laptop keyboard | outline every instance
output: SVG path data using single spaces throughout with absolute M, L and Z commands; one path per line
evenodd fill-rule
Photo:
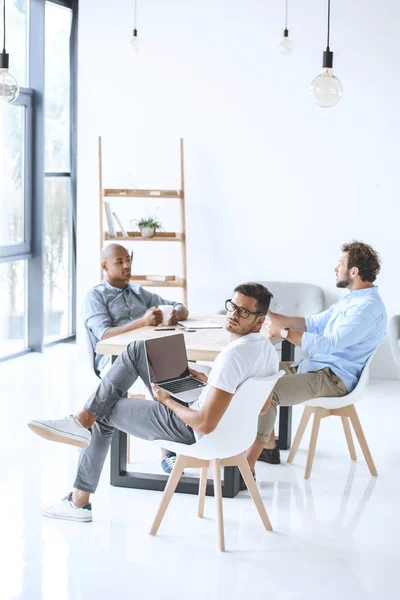
M 186 378 L 188 379 L 180 380 L 176 381 L 162 384 L 162 388 L 166 390 L 171 393 L 176 393 L 183 392 L 205 386 L 203 385 L 205 384 L 192 378 Z

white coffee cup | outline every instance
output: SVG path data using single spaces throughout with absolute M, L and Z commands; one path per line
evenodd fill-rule
M 163 315 L 163 318 L 162 325 L 168 325 L 173 310 L 173 306 L 169 305 L 162 305 L 158 307 L 161 311 Z

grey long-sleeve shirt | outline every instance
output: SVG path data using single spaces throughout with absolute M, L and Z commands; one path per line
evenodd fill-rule
M 183 303 L 167 300 L 144 289 L 140 285 L 127 284 L 124 289 L 114 287 L 105 279 L 102 283 L 94 287 L 86 296 L 84 306 L 84 321 L 89 333 L 94 351 L 97 343 L 109 328 L 125 325 L 142 317 L 150 307 L 165 305 L 172 305 L 175 309 Z M 109 357 L 102 355 L 96 355 L 95 364 L 99 372 L 107 365 Z

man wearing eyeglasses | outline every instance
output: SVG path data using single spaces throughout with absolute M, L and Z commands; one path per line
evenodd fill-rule
M 225 412 L 239 385 L 251 377 L 266 377 L 277 373 L 279 364 L 277 353 L 269 340 L 260 333 L 272 296 L 268 289 L 256 282 L 237 286 L 231 299 L 226 301 L 227 315 L 225 327 L 231 334 L 231 341 L 218 356 L 208 377 L 192 368 L 190 373 L 208 385 L 202 387 L 198 399 L 189 406 L 176 401 L 170 394 L 150 383 L 146 361 L 145 348 L 143 341 L 134 341 L 122 352 L 82 411 L 75 415 L 54 421 L 34 420 L 28 424 L 33 431 L 44 438 L 84 448 L 81 453 L 75 482 L 71 492 L 61 501 L 43 509 L 42 514 L 47 517 L 86 522 L 92 520 L 92 508 L 89 501 L 91 493 L 96 491 L 104 462 L 109 449 L 114 427 L 136 437 L 147 440 L 163 439 L 186 444 L 193 444 L 201 437 L 214 431 Z M 142 378 L 156 402 L 122 397 L 138 378 Z

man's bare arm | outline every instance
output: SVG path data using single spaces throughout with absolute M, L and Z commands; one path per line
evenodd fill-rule
M 273 323 L 278 326 L 282 329 L 287 328 L 302 332 L 306 332 L 306 322 L 304 317 L 288 317 L 269 311 L 268 315 Z
M 181 421 L 195 430 L 206 435 L 214 431 L 228 407 L 233 396 L 234 395 L 211 386 L 203 405 L 199 411 L 191 409 L 172 399 L 170 395 L 153 384 L 152 389 L 156 400 L 168 407 Z
M 162 312 L 157 308 L 153 307 L 153 308 L 148 309 L 144 316 L 125 325 L 114 327 L 110 327 L 103 335 L 101 339 L 104 340 L 108 338 L 141 328 L 147 326 L 155 326 L 159 325 L 162 321 L 163 317 Z

